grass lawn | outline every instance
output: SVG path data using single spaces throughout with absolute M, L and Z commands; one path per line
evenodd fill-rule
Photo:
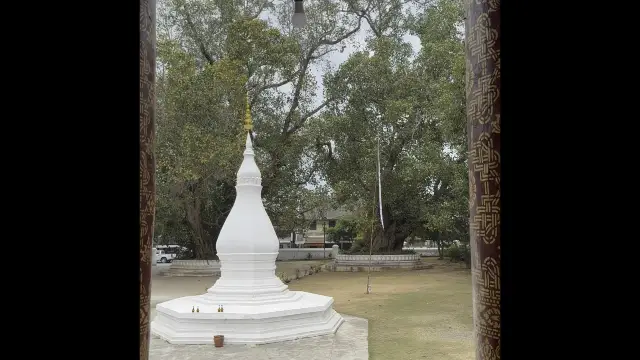
M 293 281 L 288 285 L 291 290 L 305 291 L 334 297 L 334 307 L 338 312 L 369 319 L 369 351 L 371 360 L 403 360 L 422 359 L 445 360 L 473 360 L 475 355 L 472 333 L 472 303 L 470 271 L 460 264 L 452 264 L 446 260 L 440 261 L 434 258 L 424 258 L 423 262 L 434 264 L 434 268 L 416 271 L 385 271 L 372 273 L 372 294 L 366 296 L 367 273 L 333 272 L 322 272 Z M 212 277 L 170 277 L 156 276 L 152 281 L 152 303 L 182 296 L 203 294 L 216 280 Z M 295 270 L 326 263 L 326 260 L 276 262 L 276 274 L 283 272 L 291 276 L 295 275 Z M 155 309 L 151 309 L 151 318 L 155 317 Z M 158 296 L 163 299 L 154 300 Z
M 434 269 L 411 271 L 394 271 L 372 272 L 372 294 L 366 295 L 367 273 L 324 272 L 293 281 L 288 285 L 291 290 L 306 291 L 334 297 L 334 308 L 339 312 L 369 319 L 369 351 L 371 360 L 383 360 L 400 359 L 404 360 L 419 359 L 445 360 L 452 359 L 473 360 L 475 355 L 475 346 L 473 342 L 471 279 L 470 271 L 458 264 L 451 264 L 446 260 L 439 261 L 434 258 L 428 258 L 425 263 L 434 263 Z
M 297 261 L 280 261 L 276 262 L 276 273 L 277 277 L 281 272 L 287 274 L 290 278 L 294 277 L 296 273 L 296 269 L 310 269 L 311 266 L 316 266 L 325 264 L 331 262 L 331 260 L 299 260 Z

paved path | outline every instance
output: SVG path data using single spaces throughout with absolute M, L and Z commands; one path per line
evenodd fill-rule
M 167 342 L 153 336 L 150 345 L 150 360 L 201 360 L 222 359 L 245 360 L 368 360 L 368 323 L 366 319 L 343 315 L 345 321 L 334 335 L 327 335 L 263 345 L 227 345 L 221 348 L 215 348 L 212 341 L 212 345 L 172 345 Z

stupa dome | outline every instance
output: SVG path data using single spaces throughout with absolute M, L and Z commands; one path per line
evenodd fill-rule
M 266 253 L 279 253 L 279 242 L 273 226 L 263 206 L 261 195 L 261 173 L 256 163 L 250 135 L 247 133 L 246 145 L 243 161 L 237 174 L 236 199 L 232 208 L 220 232 L 216 245 L 217 254 Z

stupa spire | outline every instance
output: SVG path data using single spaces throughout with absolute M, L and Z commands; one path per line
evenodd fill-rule
M 246 107 L 245 111 L 244 130 L 250 133 L 253 128 L 253 124 L 250 110 L 249 95 L 247 91 L 246 98 Z
M 245 145 L 245 154 L 248 150 L 249 151 L 253 152 L 251 136 L 248 132 L 247 135 Z
M 249 97 L 247 92 L 246 99 L 246 108 L 244 124 L 244 130 L 247 131 L 244 154 L 244 159 L 237 174 L 237 185 L 261 185 L 261 173 L 255 162 L 254 153 L 252 146 L 251 129 L 252 131 L 253 125 L 250 110 Z
M 259 169 L 255 161 L 255 157 L 252 145 L 251 137 L 250 133 L 247 133 L 246 141 L 245 143 L 244 158 L 240 167 L 237 173 L 237 185 L 244 185 L 261 186 L 261 174 Z

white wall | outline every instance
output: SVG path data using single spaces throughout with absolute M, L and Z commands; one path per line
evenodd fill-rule
M 279 253 L 277 259 L 282 261 L 293 260 L 304 260 L 308 259 L 308 254 L 311 254 L 311 259 L 322 259 L 324 258 L 329 259 L 332 252 L 331 248 L 324 249 L 320 248 L 292 248 L 288 249 L 279 249 Z
M 277 260 L 283 261 L 294 260 L 307 260 L 308 254 L 311 254 L 311 259 L 331 259 L 330 255 L 333 249 L 329 248 L 325 249 L 319 248 L 291 248 L 287 249 L 279 249 L 279 253 Z M 416 248 L 403 248 L 403 250 L 414 250 L 418 254 L 422 256 L 438 256 L 438 248 L 414 247 Z
M 421 247 L 406 247 L 402 249 L 405 250 L 412 250 L 416 252 L 416 254 L 423 256 L 429 257 L 434 256 L 438 256 L 438 249 L 437 247 L 433 248 Z

